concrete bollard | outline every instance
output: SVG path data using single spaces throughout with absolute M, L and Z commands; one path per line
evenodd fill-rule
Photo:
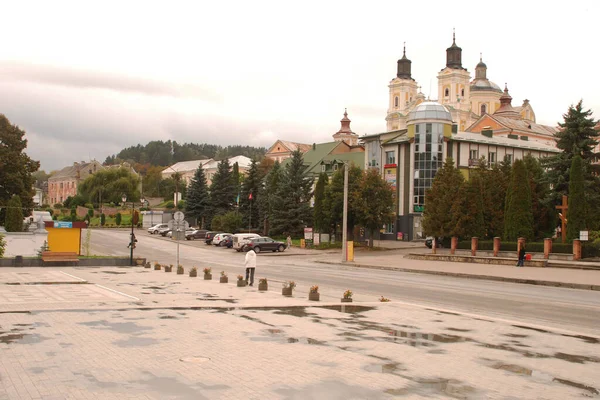
M 545 238 L 544 241 L 544 257 L 545 259 L 549 259 L 550 252 L 551 254 L 552 252 L 552 238 Z
M 573 260 L 580 260 L 582 257 L 581 241 L 578 239 L 574 239 L 573 242 Z
M 458 237 L 454 236 L 451 239 L 451 245 L 450 254 L 454 255 L 457 248 L 458 241 Z
M 500 250 L 501 241 L 500 237 L 494 237 L 493 242 L 493 256 L 496 257 L 497 257 Z
M 471 244 L 471 254 L 472 256 L 476 256 L 477 251 L 478 247 L 478 238 L 476 237 L 472 237 Z

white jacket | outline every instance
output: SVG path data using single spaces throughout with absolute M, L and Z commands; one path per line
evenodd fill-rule
M 256 253 L 251 249 L 246 253 L 245 260 L 245 267 L 248 268 L 255 268 L 256 266 Z

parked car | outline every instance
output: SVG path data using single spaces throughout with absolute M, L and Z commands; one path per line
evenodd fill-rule
M 186 240 L 205 239 L 207 231 L 208 230 L 201 230 L 195 229 L 189 232 L 186 231 Z
M 233 244 L 233 234 L 232 236 L 228 236 L 223 240 L 220 242 L 219 246 L 223 247 L 232 248 Z
M 238 252 L 242 251 L 243 248 L 245 244 L 247 244 L 249 240 L 260 237 L 260 235 L 253 233 L 237 233 L 239 234 L 234 234 L 232 238 L 233 239 L 233 243 L 232 247 Z
M 169 227 L 168 226 L 167 224 L 158 224 L 156 225 L 155 225 L 150 228 L 148 228 L 148 233 L 152 234 L 156 234 L 159 233 L 159 230 L 165 228 Z
M 268 237 L 257 237 L 249 240 L 244 246 L 244 250 L 248 251 L 252 248 L 257 254 L 261 251 L 276 251 L 283 252 L 287 247 L 286 243 L 282 242 L 276 241 Z
M 215 235 L 216 235 L 221 232 L 215 231 L 207 231 L 205 237 L 205 242 L 207 245 L 212 244 L 212 241 Z
M 212 244 L 216 246 L 219 246 L 220 242 L 226 237 L 228 236 L 232 236 L 234 234 L 228 233 L 217 233 L 219 234 L 215 235 L 212 241 Z
M 434 237 L 428 236 L 430 237 L 426 237 L 425 242 L 425 246 L 431 249 Z M 438 237 L 436 241 L 436 246 L 437 248 L 441 248 L 443 247 L 443 243 L 442 245 L 443 238 L 442 237 Z
M 171 231 L 171 229 L 167 227 L 159 229 L 158 233 L 162 236 L 165 237 L 166 237 L 167 233 Z
M 186 238 L 187 236 L 187 235 L 193 231 L 195 229 L 190 228 L 185 231 Z M 172 238 L 173 234 L 172 230 L 171 229 L 168 233 L 167 231 L 166 237 L 168 237 Z

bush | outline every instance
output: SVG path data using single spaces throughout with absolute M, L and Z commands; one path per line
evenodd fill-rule
M 63 204 L 59 203 L 55 203 L 54 206 L 55 209 L 61 209 L 63 208 Z
M 88 217 L 91 218 L 94 216 L 94 212 L 93 208 L 89 208 L 87 214 Z
M 186 201 L 184 200 L 180 200 L 177 204 L 177 209 L 180 210 L 184 210 L 186 207 Z
M 100 225 L 103 226 L 105 225 L 106 221 L 106 217 L 104 213 L 103 212 L 100 216 Z
M 600 257 L 600 238 L 598 238 L 593 241 L 589 242 L 583 242 L 582 245 L 582 258 L 591 258 Z
M 117 213 L 115 217 L 115 222 L 118 227 L 119 225 L 120 227 L 121 223 L 122 218 L 121 213 Z
M 89 209 L 93 209 L 94 207 L 92 203 L 85 203 L 84 206 L 85 207 Z
M 165 204 L 165 208 L 170 209 L 176 208 L 175 207 L 175 205 L 173 201 L 169 201 Z
M 7 232 L 21 232 L 23 229 L 23 212 L 21 200 L 19 196 L 13 195 L 11 199 L 8 201 L 7 206 L 5 222 L 5 228 Z
M 4 240 L 4 236 L 0 234 L 0 258 L 2 258 L 4 254 L 6 246 L 6 241 Z

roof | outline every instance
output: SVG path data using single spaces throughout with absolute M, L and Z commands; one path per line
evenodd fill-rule
M 53 180 L 69 178 L 76 178 L 78 171 L 85 170 L 89 166 L 94 164 L 94 162 L 82 163 L 77 163 L 77 165 L 72 165 L 64 168 L 52 175 L 48 180 Z M 103 167 L 100 165 L 101 168 L 105 168 Z
M 383 135 L 397 133 L 401 133 L 404 131 L 406 131 L 406 129 L 399 129 L 393 131 L 377 133 L 373 134 L 366 134 L 360 137 L 359 139 L 364 140 L 366 139 L 377 138 Z
M 502 90 L 498 85 L 491 81 L 487 79 L 474 79 L 470 84 L 470 90 L 473 91 L 492 91 L 500 93 L 502 93 Z
M 195 160 L 179 162 L 169 167 L 167 167 L 161 172 L 164 174 L 170 174 L 174 172 L 186 172 L 193 171 L 197 170 L 199 165 L 202 164 L 203 166 L 213 160 L 211 159 L 205 159 L 203 160 Z
M 326 155 L 322 160 L 326 162 L 341 161 L 347 161 L 352 162 L 358 166 L 362 169 L 365 161 L 365 157 L 364 152 L 349 152 L 351 153 L 334 154 Z M 314 174 L 320 172 L 320 170 L 314 171 Z
M 288 141 L 281 140 L 277 140 L 271 147 L 267 152 L 271 152 L 274 147 L 277 143 L 280 143 L 287 148 L 291 152 L 295 151 L 299 149 L 303 153 L 311 149 L 312 145 Z
M 400 143 L 409 141 L 410 139 L 407 135 L 407 131 L 405 128 L 400 134 L 391 138 L 383 143 L 384 145 Z
M 504 136 L 492 136 L 491 138 L 478 133 L 466 132 L 460 132 L 456 134 L 453 134 L 451 140 L 457 141 L 472 142 L 483 144 L 487 144 L 508 147 L 513 147 L 547 152 L 560 153 L 559 149 L 552 145 L 548 145 L 537 141 L 531 140 L 512 139 Z
M 534 133 L 547 136 L 553 136 L 558 130 L 557 128 L 545 125 L 535 123 L 528 120 L 516 119 L 505 117 L 499 116 L 494 114 L 490 116 L 500 124 L 508 128 L 522 132 L 527 132 Z
M 314 147 L 312 145 L 310 150 L 303 154 L 303 160 L 304 164 L 308 166 L 307 172 L 308 171 L 312 170 L 316 165 L 320 164 L 321 160 L 343 142 L 334 141 L 325 143 L 315 144 Z M 291 158 L 282 161 L 281 165 L 284 166 L 290 162 Z
M 246 169 L 250 167 L 252 160 L 249 158 L 245 156 L 236 156 L 228 159 L 230 165 L 233 166 L 237 161 L 239 169 L 240 168 L 242 168 Z M 206 169 L 216 169 L 220 161 L 211 159 L 210 162 L 209 162 L 202 166 Z
M 420 104 L 410 112 L 408 117 L 408 121 L 421 120 L 435 120 L 452 121 L 451 115 L 447 108 L 436 102 L 428 101 Z

